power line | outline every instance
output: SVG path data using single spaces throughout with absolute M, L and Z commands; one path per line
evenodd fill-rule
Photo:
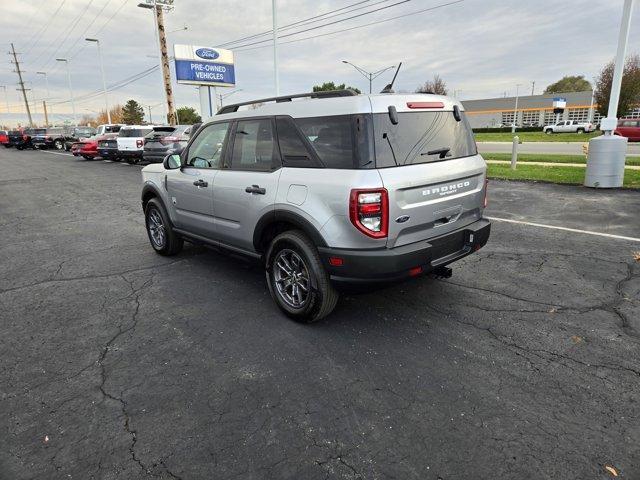
M 285 35 L 279 35 L 277 39 L 285 38 L 302 33 L 309 31 L 314 30 L 357 18 L 389 8 L 402 4 L 412 1 L 410 0 L 401 0 L 401 1 L 372 10 L 348 17 L 331 22 L 295 32 L 290 33 Z M 266 42 L 272 42 L 272 39 L 267 39 L 240 45 L 233 47 L 237 49 Z
M 277 29 L 280 30 L 284 30 L 303 23 L 313 23 L 316 21 L 321 21 L 319 17 L 326 17 L 332 14 L 336 14 L 331 16 L 341 15 L 346 12 L 336 13 L 355 6 L 370 2 L 372 0 L 363 0 L 338 9 L 333 10 L 295 22 L 283 26 Z M 272 29 L 263 32 L 220 44 L 218 46 L 222 48 L 230 45 L 262 36 L 272 34 Z M 368 7 L 370 5 L 367 5 L 352 9 L 352 11 Z M 373 4 L 374 5 L 385 2 L 390 0 L 382 0 Z
M 463 2 L 466 0 L 456 0 L 450 2 L 423 9 L 389 18 L 365 24 L 325 33 L 301 38 L 280 43 L 283 44 L 288 44 L 306 40 L 312 39 L 354 30 L 371 26 L 406 17 L 442 8 Z M 270 48 L 270 45 L 263 45 L 261 46 L 246 48 L 240 48 L 234 50 L 236 51 L 246 51 L 264 48 Z
M 69 54 L 78 43 L 80 40 L 84 39 L 87 32 L 91 27 L 106 8 L 108 5 L 110 0 L 105 0 L 103 6 L 93 19 L 86 27 L 82 33 L 65 53 L 65 57 L 69 55 Z
M 52 24 L 59 12 L 62 8 L 66 2 L 66 0 L 63 0 L 58 7 L 41 28 L 32 36 L 31 40 L 27 41 L 28 45 L 26 49 L 25 55 L 30 53 L 48 27 Z

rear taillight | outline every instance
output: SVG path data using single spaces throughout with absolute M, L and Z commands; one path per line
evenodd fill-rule
M 159 140 L 162 145 L 166 145 L 174 143 L 179 141 L 180 139 L 179 137 L 171 136 L 164 136 L 166 137 L 161 137 L 160 140 Z
M 352 190 L 350 196 L 350 202 L 349 206 L 350 220 L 355 227 L 364 234 L 373 238 L 383 238 L 387 236 L 388 232 L 388 194 L 387 189 L 382 189 Z
M 23 135 L 22 138 L 25 142 L 26 141 L 28 140 L 28 136 L 27 135 Z
M 483 208 L 486 208 L 488 205 L 488 179 L 489 178 L 485 177 L 484 191 Z
M 136 140 L 136 147 L 138 148 L 143 147 L 144 143 L 144 140 L 140 139 Z

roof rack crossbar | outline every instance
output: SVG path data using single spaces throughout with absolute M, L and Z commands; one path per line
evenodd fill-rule
M 359 95 L 358 93 L 350 89 L 345 89 L 341 90 L 323 91 L 273 97 L 272 97 L 227 105 L 222 107 L 217 111 L 216 115 L 236 112 L 242 106 L 258 104 L 260 103 L 273 102 L 279 103 L 284 102 L 290 102 L 296 98 L 327 98 L 351 96 Z

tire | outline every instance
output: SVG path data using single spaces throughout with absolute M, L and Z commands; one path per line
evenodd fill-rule
M 64 144 L 62 140 L 55 140 L 54 143 L 54 147 L 56 150 L 60 150 L 64 149 Z
M 339 298 L 338 294 L 331 284 L 327 273 L 321 262 L 317 249 L 310 239 L 302 231 L 293 230 L 280 233 L 270 244 L 266 258 L 266 278 L 270 293 L 277 305 L 286 315 L 294 320 L 305 323 L 315 322 L 329 315 L 335 307 Z M 291 284 L 291 270 L 297 275 L 295 283 Z M 307 288 L 306 295 L 304 289 L 305 283 Z
M 19 150 L 23 150 L 24 147 L 20 146 L 16 146 L 16 149 Z
M 578 128 L 577 130 L 577 134 L 584 134 L 585 132 L 586 131 L 582 128 Z
M 147 232 L 151 245 L 158 254 L 165 256 L 171 256 L 178 253 L 182 250 L 184 241 L 174 232 L 165 209 L 160 200 L 153 198 L 147 204 L 145 211 L 145 224 Z M 152 227 L 155 225 L 156 230 Z M 159 226 L 160 230 L 157 230 Z
M 83 158 L 86 160 L 93 160 L 93 157 L 85 155 L 83 155 Z
M 4 144 L 5 149 L 6 148 L 10 148 L 11 146 L 7 144 Z
M 554 131 L 550 129 L 546 129 L 544 133 L 548 135 L 551 135 L 553 132 Z

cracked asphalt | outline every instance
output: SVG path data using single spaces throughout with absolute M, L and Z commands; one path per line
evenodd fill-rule
M 640 243 L 494 221 L 491 240 L 483 250 L 454 265 L 454 276 L 447 280 L 423 278 L 382 290 L 343 298 L 330 318 L 309 327 L 284 319 L 270 299 L 261 269 L 238 258 L 188 245 L 176 258 L 159 257 L 148 244 L 139 202 L 140 168 L 38 152 L 0 149 L 0 264 L 0 478 L 5 479 L 488 479 L 610 479 L 609 465 L 624 479 L 640 479 L 640 264 L 632 258 Z M 574 187 L 492 181 L 487 215 L 640 237 L 640 192 L 596 191 Z

